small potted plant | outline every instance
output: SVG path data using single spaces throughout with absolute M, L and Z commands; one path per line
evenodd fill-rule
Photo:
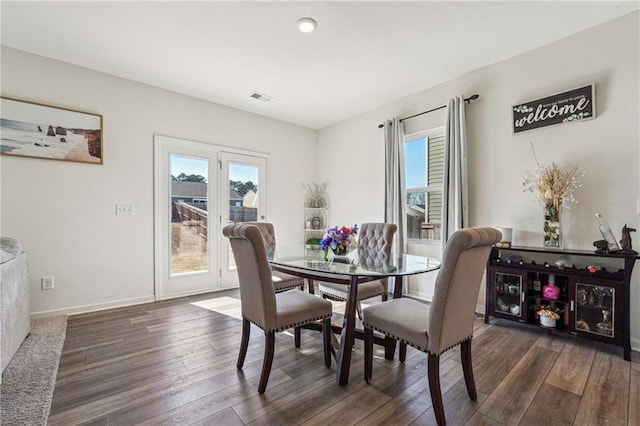
M 560 318 L 560 314 L 563 310 L 555 306 L 542 304 L 534 306 L 536 313 L 540 320 L 540 324 L 545 327 L 552 328 L 556 328 L 556 321 Z
M 320 248 L 321 239 L 316 237 L 312 237 L 307 239 L 306 242 L 307 247 L 315 250 L 319 250 Z

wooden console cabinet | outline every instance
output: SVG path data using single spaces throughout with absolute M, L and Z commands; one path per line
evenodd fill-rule
M 622 346 L 624 359 L 629 361 L 631 356 L 630 337 L 630 277 L 638 255 L 600 254 L 589 251 L 513 246 L 509 248 L 493 248 L 487 266 L 485 324 L 491 316 L 541 327 L 534 308 L 543 304 L 554 306 L 562 310 L 554 330 L 574 334 L 589 339 Z M 559 290 L 559 297 L 555 299 L 543 297 L 543 287 L 549 283 L 551 276 Z M 569 258 L 576 261 L 569 265 L 556 265 L 556 261 Z M 597 266 L 600 262 L 619 265 L 602 269 Z

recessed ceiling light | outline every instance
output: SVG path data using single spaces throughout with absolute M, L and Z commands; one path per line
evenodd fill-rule
M 300 19 L 297 22 L 298 27 L 301 32 L 308 33 L 312 32 L 316 29 L 317 25 L 317 22 L 313 19 L 308 17 L 304 17 Z

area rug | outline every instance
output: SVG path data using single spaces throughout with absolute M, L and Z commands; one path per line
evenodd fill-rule
M 61 354 L 66 334 L 67 320 L 67 315 L 40 319 L 32 321 L 30 334 L 20 347 L 2 374 L 2 380 L 0 392 L 0 425 L 46 425 L 50 409 Z

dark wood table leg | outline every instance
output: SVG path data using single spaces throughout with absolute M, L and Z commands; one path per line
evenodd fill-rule
M 356 276 L 350 276 L 350 286 L 349 297 L 347 301 L 343 323 L 339 350 L 336 361 L 337 367 L 337 383 L 340 385 L 347 385 L 349 377 L 351 356 L 355 335 L 357 288 L 357 282 L 358 280 Z
M 393 360 L 395 354 L 396 344 L 396 340 L 385 336 L 385 359 L 389 360 Z M 402 298 L 403 276 L 396 276 L 394 279 L 394 283 L 393 298 Z
M 308 288 L 308 292 L 311 294 L 315 294 L 314 284 L 314 280 L 310 278 L 307 278 Z
M 394 279 L 394 285 L 393 298 L 400 298 L 402 297 L 403 283 L 403 277 L 401 276 L 395 276 Z

